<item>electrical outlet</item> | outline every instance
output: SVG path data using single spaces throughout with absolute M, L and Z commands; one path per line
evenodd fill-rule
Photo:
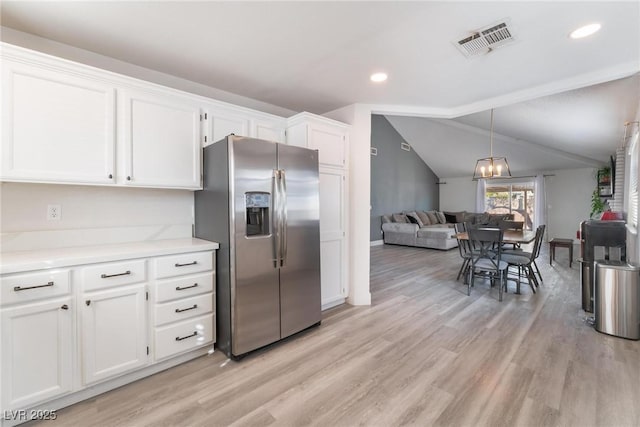
M 47 208 L 47 220 L 53 221 L 52 220 L 56 221 L 61 219 L 61 206 L 59 205 L 48 205 Z

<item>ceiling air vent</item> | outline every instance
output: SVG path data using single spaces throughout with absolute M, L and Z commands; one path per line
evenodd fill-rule
M 401 149 L 406 151 L 410 151 L 411 150 L 411 146 L 407 143 L 406 142 L 402 142 L 401 145 Z
M 509 25 L 509 20 L 503 20 L 502 22 L 496 23 L 473 32 L 468 36 L 456 42 L 454 42 L 460 51 L 467 57 L 472 57 L 487 53 L 496 48 L 514 42 L 513 33 Z

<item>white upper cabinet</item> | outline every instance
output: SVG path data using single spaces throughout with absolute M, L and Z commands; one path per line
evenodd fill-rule
M 115 175 L 114 161 L 115 145 L 115 86 L 69 73 L 42 68 L 3 58 L 2 63 L 2 168 L 0 176 L 3 180 L 41 182 L 87 183 L 111 184 Z
M 349 126 L 339 122 L 319 116 L 308 113 L 301 113 L 292 117 L 288 120 L 287 133 L 287 143 L 291 145 L 295 145 L 319 150 L 319 163 L 323 165 L 342 168 L 348 168 L 347 160 L 348 134 Z
M 260 139 L 277 142 L 285 142 L 285 120 L 280 118 L 267 119 L 259 118 L 255 118 L 251 120 L 251 127 L 250 136 Z
M 207 109 L 206 124 L 207 129 L 204 146 L 206 146 L 219 141 L 230 134 L 234 134 L 240 136 L 249 136 L 249 120 L 246 116 L 228 109 L 217 107 L 211 107 Z
M 201 119 L 203 99 L 197 96 L 9 45 L 2 43 L 2 155 L 0 179 L 4 181 L 67 183 L 189 189 L 199 189 L 201 182 L 201 149 L 204 138 Z
M 181 97 L 142 91 L 122 90 L 122 101 L 122 137 L 124 149 L 124 172 L 119 177 L 126 185 L 171 188 L 200 189 L 201 127 L 200 123 L 202 111 L 198 103 Z

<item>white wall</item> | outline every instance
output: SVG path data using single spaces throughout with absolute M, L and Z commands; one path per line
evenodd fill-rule
M 591 210 L 591 197 L 596 185 L 596 169 L 590 168 L 562 170 L 552 172 L 553 176 L 545 177 L 545 183 L 547 198 L 547 236 L 549 240 L 555 237 L 566 238 L 573 238 L 577 244 L 576 234 L 580 222 L 589 218 Z
M 441 211 L 446 211 L 455 212 L 460 211 L 475 212 L 475 202 L 477 182 L 472 180 L 472 176 L 460 178 L 448 178 L 443 180 L 447 184 L 441 184 L 439 193 L 440 197 L 439 205 Z
M 90 245 L 191 237 L 193 193 L 185 190 L 171 190 L 124 188 L 89 186 L 12 183 L 0 183 L 0 243 L 2 251 L 12 251 Z M 51 204 L 61 205 L 61 218 L 57 221 L 46 220 L 47 206 Z

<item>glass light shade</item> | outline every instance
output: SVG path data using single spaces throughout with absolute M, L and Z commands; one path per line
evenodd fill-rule
M 484 178 L 490 179 L 491 178 L 506 178 L 511 177 L 511 173 L 507 161 L 505 157 L 489 157 L 487 158 L 479 159 L 476 164 L 473 179 L 476 180 Z

